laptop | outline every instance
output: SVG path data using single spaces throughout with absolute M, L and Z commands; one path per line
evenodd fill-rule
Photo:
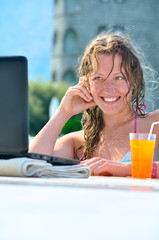
M 55 165 L 70 165 L 77 164 L 81 161 L 74 159 L 70 159 L 57 157 L 44 154 L 34 153 L 28 153 L 28 149 L 29 143 L 28 139 L 29 133 L 29 117 L 28 93 L 28 62 L 26 57 L 22 56 L 5 56 L 0 58 L 0 159 L 7 159 L 21 157 L 26 157 L 36 159 L 44 160 Z

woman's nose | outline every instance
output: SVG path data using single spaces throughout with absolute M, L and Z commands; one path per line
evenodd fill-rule
M 103 90 L 107 91 L 109 93 L 110 91 L 110 93 L 114 92 L 115 88 L 114 90 L 114 84 L 111 78 L 109 78 L 104 81 L 103 82 L 101 88 L 102 86 Z

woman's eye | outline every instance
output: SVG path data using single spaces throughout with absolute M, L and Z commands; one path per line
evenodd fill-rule
M 102 78 L 100 77 L 95 77 L 94 80 L 102 80 Z
M 117 76 L 116 79 L 117 80 L 123 80 L 125 78 L 121 76 Z

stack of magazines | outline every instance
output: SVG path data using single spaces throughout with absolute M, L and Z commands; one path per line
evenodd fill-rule
M 0 176 L 5 176 L 26 177 L 53 177 L 80 178 L 88 178 L 90 175 L 90 170 L 87 166 L 80 164 L 75 165 L 55 166 L 42 160 L 29 159 L 25 157 L 23 158 L 14 158 L 6 160 L 0 160 Z

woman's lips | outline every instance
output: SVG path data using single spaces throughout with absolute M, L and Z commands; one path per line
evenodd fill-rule
M 105 102 L 112 103 L 117 101 L 120 97 L 110 97 L 108 98 L 102 97 Z

